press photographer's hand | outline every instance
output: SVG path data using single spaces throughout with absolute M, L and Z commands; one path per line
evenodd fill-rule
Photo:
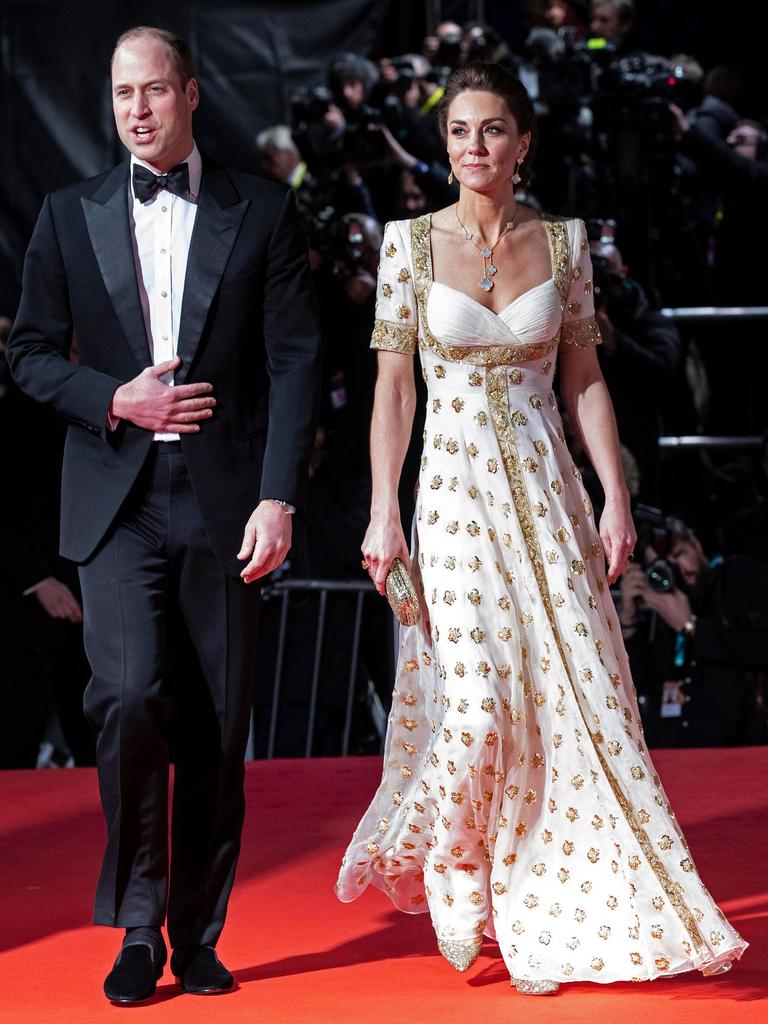
M 684 591 L 677 589 L 667 593 L 658 593 L 646 585 L 644 596 L 644 601 L 647 607 L 656 612 L 675 632 L 681 632 L 685 624 L 691 620 L 692 612 L 690 601 Z
M 638 616 L 640 607 L 644 600 L 647 585 L 643 568 L 639 565 L 633 563 L 628 566 L 626 571 L 621 578 L 620 586 L 621 600 L 621 612 L 620 619 L 622 626 L 628 627 L 633 626 Z

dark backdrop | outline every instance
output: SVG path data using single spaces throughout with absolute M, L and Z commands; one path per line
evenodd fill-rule
M 124 153 L 114 130 L 109 83 L 109 59 L 116 36 L 134 24 L 151 24 L 172 29 L 190 42 L 201 87 L 201 103 L 196 119 L 196 140 L 213 158 L 255 171 L 254 137 L 262 127 L 285 120 L 287 99 L 298 88 L 324 80 L 326 63 L 341 50 L 370 53 L 382 33 L 396 46 L 405 45 L 393 27 L 410 19 L 388 18 L 390 0 L 350 0 L 249 3 L 237 0 L 222 3 L 122 2 L 99 4 L 75 0 L 55 2 L 10 1 L 0 6 L 0 121 L 3 141 L 0 150 L 0 313 L 16 310 L 21 262 L 44 193 L 72 181 L 94 175 L 121 159 Z
M 0 126 L 0 314 L 13 312 L 17 304 L 22 256 L 45 192 L 102 170 L 123 157 L 112 122 L 108 64 L 114 39 L 130 25 L 148 23 L 170 28 L 190 40 L 203 93 L 195 131 L 198 141 L 214 158 L 256 171 L 253 141 L 261 127 L 286 119 L 286 101 L 295 88 L 324 81 L 326 64 L 334 54 L 348 49 L 374 56 L 418 48 L 425 24 L 422 0 L 289 0 L 282 2 L 183 3 L 172 0 L 96 3 L 85 0 L 0 0 Z M 691 52 L 706 67 L 725 62 L 743 66 L 751 86 L 748 113 L 764 117 L 768 105 L 764 61 L 768 6 L 755 0 L 730 0 L 726 3 L 685 0 L 638 0 L 638 43 L 654 53 Z M 486 0 L 486 17 L 519 49 L 525 36 L 520 0 Z

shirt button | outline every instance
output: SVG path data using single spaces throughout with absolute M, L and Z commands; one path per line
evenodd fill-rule
M 162 337 L 164 341 L 167 341 L 169 336 L 166 334 L 165 333 Z
M 162 212 L 167 212 L 167 206 L 162 206 Z
M 167 291 L 162 291 L 161 294 L 162 297 L 167 297 Z
M 168 251 L 164 248 L 161 248 L 160 253 L 164 255 Z

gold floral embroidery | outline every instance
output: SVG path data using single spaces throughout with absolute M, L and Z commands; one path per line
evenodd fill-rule
M 397 276 L 397 281 L 400 283 L 408 283 L 410 280 L 410 273 L 407 268 L 402 268 L 399 272 Z
M 417 327 L 397 324 L 384 320 L 376 320 L 374 326 L 371 338 L 371 348 L 411 355 L 415 353 L 417 342 Z
M 385 250 L 385 257 L 391 258 L 395 256 L 397 252 L 397 247 L 391 241 L 387 246 Z
M 393 293 L 392 287 L 387 283 L 382 283 L 382 293 L 385 298 L 391 298 Z
M 493 424 L 496 432 L 516 511 L 528 554 L 564 670 L 575 697 L 577 706 L 587 727 L 587 722 L 570 668 L 554 610 L 530 501 L 509 413 L 509 403 L 505 371 L 497 367 L 487 372 L 486 391 Z M 695 918 L 684 899 L 682 887 L 672 879 L 661 861 L 600 748 L 597 736 L 588 729 L 589 736 L 606 777 L 638 843 L 664 891 L 688 932 L 697 951 L 705 946 Z M 568 817 L 572 820 L 579 816 L 575 808 L 569 808 Z M 567 880 L 568 872 L 561 868 L 558 876 L 563 882 Z

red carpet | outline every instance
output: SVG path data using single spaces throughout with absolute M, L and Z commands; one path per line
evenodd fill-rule
M 493 943 L 466 976 L 455 973 L 436 953 L 428 917 L 397 914 L 379 892 L 370 890 L 351 906 L 337 903 L 332 890 L 343 849 L 378 780 L 378 759 L 257 762 L 248 769 L 249 810 L 239 876 L 219 952 L 236 974 L 238 990 L 226 996 L 206 999 L 181 995 L 167 973 L 152 1004 L 126 1008 L 111 1007 L 101 995 L 101 985 L 118 947 L 118 933 L 89 925 L 90 901 L 104 838 L 93 771 L 0 772 L 0 1021 L 16 1024 L 86 1024 L 135 1017 L 143 1022 L 283 1024 L 428 1024 L 471 1021 L 509 1022 L 534 1013 L 537 1023 L 591 1024 L 644 1017 L 667 1024 L 766 1022 L 768 935 L 768 747 L 747 749 L 657 752 L 654 758 L 687 837 L 701 875 L 718 903 L 752 945 L 728 975 L 704 979 L 697 972 L 644 984 L 569 984 L 553 999 L 515 995 Z

